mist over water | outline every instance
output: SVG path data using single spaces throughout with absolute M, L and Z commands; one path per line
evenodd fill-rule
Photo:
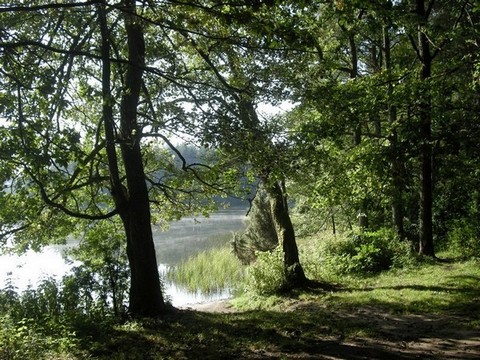
M 167 232 L 156 226 L 152 226 L 157 260 L 161 276 L 165 274 L 168 268 L 202 251 L 225 245 L 230 239 L 232 233 L 245 228 L 245 209 L 228 209 L 211 214 L 209 218 L 199 217 L 187 217 L 171 224 Z M 7 286 L 13 287 L 18 292 L 24 291 L 29 287 L 35 288 L 42 280 L 49 278 L 59 280 L 71 271 L 72 267 L 81 264 L 65 260 L 63 252 L 69 245 L 61 246 L 56 245 L 43 248 L 41 252 L 29 251 L 20 256 L 12 255 L 0 255 L 0 288 Z M 199 293 L 193 294 L 172 283 L 166 283 L 165 289 L 166 297 L 171 301 L 173 306 L 180 307 L 190 304 L 212 301 L 229 297 L 228 290 L 220 293 L 207 295 Z

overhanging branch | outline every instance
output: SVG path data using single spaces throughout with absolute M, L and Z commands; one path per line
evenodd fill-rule
M 101 2 L 98 0 L 93 0 L 89 1 L 72 3 L 59 3 L 39 5 L 17 6 L 10 6 L 0 5 L 0 13 L 13 12 L 37 12 L 41 10 L 56 9 L 65 9 L 82 7 L 99 4 Z
M 99 214 L 95 215 L 82 213 L 70 210 L 65 206 L 54 201 L 49 197 L 43 183 L 28 169 L 25 170 L 31 178 L 38 187 L 40 191 L 41 198 L 49 207 L 55 208 L 61 211 L 67 215 L 78 218 L 89 220 L 98 220 L 107 219 L 112 217 L 117 214 L 117 210 L 115 209 L 105 214 Z

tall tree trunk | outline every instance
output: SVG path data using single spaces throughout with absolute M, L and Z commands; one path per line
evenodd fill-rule
M 332 231 L 333 235 L 336 235 L 336 228 L 335 215 L 333 211 L 331 211 L 331 215 L 332 227 Z
M 431 113 L 431 97 L 427 81 L 431 76 L 432 56 L 430 52 L 430 44 L 424 28 L 427 23 L 429 14 L 426 8 L 424 0 L 416 0 L 416 12 L 420 22 L 418 25 L 418 56 L 421 62 L 420 80 L 422 80 L 422 92 L 420 95 L 419 112 L 421 143 L 421 162 L 420 177 L 421 181 L 420 200 L 420 222 L 419 226 L 420 230 L 419 253 L 423 255 L 434 256 L 432 211 L 433 195 L 432 166 L 432 154 Z
M 383 30 L 383 37 L 385 62 L 385 69 L 388 75 L 388 86 L 387 90 L 388 104 L 389 123 L 391 127 L 391 133 L 389 137 L 390 145 L 393 150 L 393 155 L 391 161 L 392 193 L 391 205 L 392 211 L 392 220 L 394 228 L 400 240 L 404 240 L 404 225 L 403 190 L 403 181 L 402 177 L 404 164 L 399 152 L 398 135 L 395 126 L 397 119 L 397 109 L 393 103 L 393 90 L 390 46 L 391 48 L 389 30 L 390 26 L 385 26 Z
M 148 197 L 146 190 L 142 189 L 145 181 L 139 177 L 129 181 L 129 195 L 128 207 L 121 214 L 122 219 L 127 236 L 127 254 L 129 262 L 131 274 L 131 281 L 129 295 L 129 313 L 136 317 L 153 317 L 158 316 L 165 312 L 166 308 L 161 289 L 154 245 L 150 221 L 150 215 Z M 126 172 L 137 167 L 133 163 L 136 156 L 132 153 L 130 166 L 125 163 L 126 167 L 131 169 Z
M 117 206 L 125 229 L 127 240 L 127 253 L 131 274 L 129 310 L 133 316 L 157 316 L 163 313 L 166 307 L 162 294 L 151 226 L 151 218 L 148 191 L 145 180 L 145 176 L 140 145 L 140 135 L 141 131 L 137 123 L 137 110 L 142 82 L 142 70 L 144 66 L 145 46 L 142 28 L 135 16 L 135 0 L 125 0 L 124 5 L 126 9 L 125 20 L 125 26 L 127 35 L 128 55 L 129 63 L 127 69 L 124 93 L 121 100 L 120 131 L 121 153 L 127 181 L 127 187 L 122 186 L 121 193 L 117 193 Z
M 348 37 L 349 41 L 349 45 L 351 54 L 351 67 L 350 78 L 355 80 L 358 76 L 358 56 L 354 33 L 350 32 Z M 358 214 L 358 225 L 361 231 L 365 230 L 368 226 L 368 221 L 366 203 L 366 194 L 361 200 L 359 205 Z M 352 115 L 355 124 L 354 133 L 354 146 L 360 146 L 362 139 L 362 129 L 360 121 L 358 114 L 355 111 Z
M 293 225 L 289 214 L 284 182 L 275 181 L 274 183 L 268 186 L 267 191 L 269 196 L 273 221 L 275 226 L 279 242 L 284 254 L 284 270 L 286 282 L 286 288 L 291 288 L 300 287 L 306 284 L 307 280 L 302 267 L 300 263 Z

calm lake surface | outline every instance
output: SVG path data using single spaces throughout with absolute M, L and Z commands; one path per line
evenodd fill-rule
M 187 217 L 171 224 L 167 232 L 154 225 L 153 232 L 157 259 L 160 274 L 164 275 L 168 268 L 177 264 L 183 260 L 200 252 L 228 243 L 231 233 L 245 228 L 245 209 L 228 209 L 214 213 L 207 218 L 201 217 Z M 45 248 L 39 253 L 30 251 L 21 256 L 4 255 L 0 256 L 0 288 L 9 283 L 19 291 L 23 291 L 29 286 L 35 287 L 38 282 L 49 277 L 60 279 L 76 264 L 67 263 L 62 255 L 65 246 L 50 246 Z M 222 293 L 207 296 L 199 293 L 190 293 L 173 283 L 166 283 L 166 294 L 175 307 L 183 307 L 189 304 L 219 300 L 230 297 L 228 290 Z

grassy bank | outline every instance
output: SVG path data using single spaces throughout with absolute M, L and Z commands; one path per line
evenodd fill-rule
M 480 354 L 480 341 L 475 343 L 480 327 L 480 263 L 473 261 L 463 262 L 433 262 L 403 271 L 393 271 L 367 278 L 348 278 L 329 289 L 315 289 L 300 291 L 282 296 L 239 298 L 233 301 L 243 311 L 228 314 L 187 311 L 173 311 L 162 319 L 120 323 L 94 322 L 78 324 L 73 330 L 75 335 L 58 353 L 48 353 L 44 359 L 189 359 L 270 358 L 274 359 L 371 358 L 409 359 L 414 358 L 474 358 Z M 447 343 L 453 344 L 447 349 L 441 347 Z M 1 359 L 18 359 L 22 357 L 5 357 Z
M 337 278 L 331 284 L 331 289 L 324 291 L 320 290 L 320 295 L 316 291 L 310 292 L 298 292 L 287 298 L 280 296 L 262 297 L 250 294 L 245 294 L 233 300 L 234 305 L 243 310 L 266 309 L 280 310 L 291 301 L 312 301 L 321 302 L 326 308 L 348 311 L 358 308 L 368 306 L 385 309 L 388 313 L 406 314 L 418 312 L 427 312 L 433 314 L 441 314 L 445 312 L 464 314 L 472 313 L 474 326 L 480 317 L 480 265 L 478 261 L 472 260 L 463 262 L 445 261 L 427 261 L 417 266 L 406 269 L 396 269 L 373 276 L 365 277 L 346 276 Z
M 14 360 L 27 358 L 52 359 L 226 359 L 234 358 L 311 359 L 335 358 L 352 359 L 480 358 L 480 264 L 478 260 L 460 261 L 419 260 L 411 262 L 406 267 L 360 276 L 352 274 L 335 275 L 316 265 L 323 255 L 315 250 L 317 246 L 311 240 L 301 243 L 303 261 L 310 277 L 329 284 L 324 287 L 299 290 L 287 294 L 262 296 L 254 292 L 245 293 L 230 301 L 237 311 L 233 313 L 216 313 L 173 310 L 159 320 L 123 321 L 102 317 L 90 318 L 75 313 L 73 317 L 58 316 L 54 313 L 39 312 L 41 308 L 51 306 L 38 301 L 34 293 L 27 294 L 26 303 L 31 306 L 31 317 L 16 318 L 16 298 L 8 292 L 0 292 L 0 360 Z M 224 246 L 200 254 L 181 264 L 175 271 L 176 281 L 182 278 L 186 287 L 196 290 L 201 286 L 205 292 L 214 291 L 220 287 L 231 287 L 245 279 L 242 268 L 228 248 Z M 439 258 L 448 258 L 449 254 L 439 254 Z
M 475 283 L 475 278 L 463 278 L 452 270 L 451 262 L 447 261 L 443 262 L 419 257 L 410 252 L 409 244 L 405 242 L 397 242 L 384 233 L 373 233 L 369 240 L 362 240 L 362 244 L 366 241 L 370 241 L 373 246 L 358 246 L 358 240 L 353 241 L 346 236 L 336 237 L 324 234 L 314 237 L 300 239 L 299 244 L 301 262 L 308 278 L 345 289 L 351 289 L 348 293 L 356 302 L 353 306 L 363 303 L 372 303 L 371 295 L 378 301 L 387 303 L 397 300 L 398 296 L 405 297 L 407 293 L 411 293 L 415 303 L 419 301 L 418 296 L 426 296 L 419 289 L 434 292 L 436 301 L 430 301 L 430 306 L 443 303 L 453 297 L 458 296 L 458 292 L 452 292 L 447 289 L 458 281 L 465 291 Z M 268 307 L 275 302 L 275 296 L 257 296 L 272 294 L 280 283 L 283 275 L 282 260 L 283 254 L 274 252 L 259 254 L 257 262 L 247 267 L 241 265 L 232 253 L 228 243 L 223 241 L 222 246 L 210 249 L 187 259 L 168 272 L 168 279 L 193 292 L 213 293 L 227 288 L 236 290 L 237 298 L 234 302 L 242 309 L 257 309 L 257 298 L 261 306 Z M 475 272 L 476 261 L 463 262 L 462 271 Z M 438 273 L 442 269 L 446 270 L 443 280 L 445 287 L 441 288 Z M 378 270 L 377 264 L 384 265 L 387 261 L 390 271 Z M 333 302 L 328 306 L 337 306 L 340 299 L 333 297 Z M 383 284 L 382 290 L 373 291 L 377 283 Z M 455 254 L 439 254 L 440 258 L 449 258 Z M 411 303 L 402 301 L 403 307 Z M 394 294 L 386 290 L 393 289 Z M 353 255 L 350 254 L 361 249 Z M 242 295 L 243 290 L 248 291 Z
M 330 290 L 315 289 L 297 292 L 285 296 L 246 298 L 238 298 L 232 302 L 244 310 L 234 314 L 201 313 L 186 311 L 172 313 L 165 321 L 133 323 L 114 327 L 114 335 L 95 349 L 94 354 L 101 359 L 113 358 L 184 359 L 270 358 L 277 359 L 368 358 L 377 359 L 384 358 L 399 359 L 422 358 L 474 358 L 480 354 L 480 342 L 476 342 L 480 328 L 480 309 L 478 300 L 480 296 L 480 267 L 477 261 L 447 263 L 441 262 L 426 264 L 409 270 L 388 272 L 378 276 L 361 279 L 350 278 Z M 450 342 L 452 346 L 445 350 L 442 344 Z

